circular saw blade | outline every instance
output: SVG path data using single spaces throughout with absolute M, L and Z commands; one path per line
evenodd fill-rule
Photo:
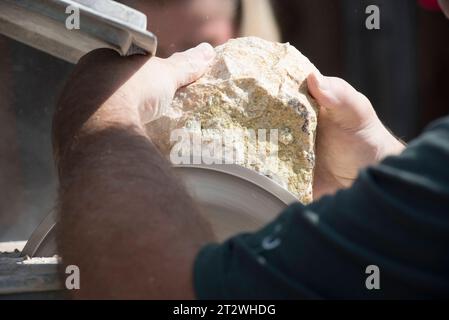
M 288 205 L 296 201 L 295 196 L 270 179 L 252 170 L 236 165 L 183 165 L 174 167 L 174 171 L 184 182 L 188 191 L 198 204 L 204 217 L 210 222 L 217 240 L 222 241 L 238 233 L 254 231 L 271 221 Z M 57 254 L 55 229 L 57 220 L 56 212 L 52 211 L 44 220 L 34 232 L 28 241 L 22 253 L 31 257 L 48 257 Z

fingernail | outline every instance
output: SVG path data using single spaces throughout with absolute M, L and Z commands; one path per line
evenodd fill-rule
M 329 88 L 328 81 L 328 79 L 321 74 L 322 73 L 316 72 L 314 75 L 316 79 L 318 86 L 320 90 L 325 91 Z
M 202 43 L 196 47 L 200 50 L 201 50 L 203 55 L 206 60 L 210 60 L 215 57 L 216 54 L 214 48 L 208 43 Z

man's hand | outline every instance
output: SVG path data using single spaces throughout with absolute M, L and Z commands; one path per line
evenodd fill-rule
M 310 93 L 317 101 L 321 107 L 319 114 L 318 130 L 317 134 L 316 165 L 314 181 L 314 198 L 317 199 L 324 195 L 333 193 L 339 189 L 349 187 L 355 179 L 360 169 L 378 162 L 387 156 L 398 154 L 404 149 L 404 145 L 389 132 L 378 118 L 369 100 L 342 79 L 326 77 L 319 74 L 311 74 L 308 79 L 308 85 Z
M 171 105 L 175 93 L 177 89 L 193 82 L 203 75 L 212 60 L 215 56 L 215 52 L 211 45 L 204 43 L 197 47 L 181 53 L 176 53 L 167 59 L 153 58 L 143 65 L 125 84 L 121 89 L 130 93 L 139 99 L 139 113 L 143 124 L 149 123 L 163 115 Z
M 143 131 L 144 124 L 156 119 L 165 113 L 169 107 L 177 89 L 196 80 L 206 71 L 215 55 L 215 51 L 209 44 L 203 43 L 197 47 L 181 53 L 176 53 L 166 60 L 154 57 L 150 58 L 143 56 L 121 57 L 112 50 L 97 50 L 83 57 L 76 67 L 63 92 L 54 117 L 53 127 L 54 151 L 57 165 L 61 158 L 68 156 L 67 151 L 76 147 L 77 142 L 85 136 L 119 123 L 138 127 Z
M 69 80 L 59 101 L 54 120 L 54 150 L 58 165 L 60 186 L 58 204 L 59 217 L 57 242 L 63 265 L 78 265 L 81 275 L 81 289 L 71 292 L 78 298 L 168 298 L 185 299 L 194 297 L 192 269 L 196 255 L 203 245 L 213 240 L 213 234 L 179 179 L 173 175 L 170 165 L 160 154 L 147 136 L 142 123 L 156 119 L 168 108 L 176 89 L 198 79 L 207 68 L 214 55 L 213 49 L 207 44 L 185 52 L 177 54 L 165 60 L 140 56 L 124 58 L 110 50 L 95 51 L 82 59 Z

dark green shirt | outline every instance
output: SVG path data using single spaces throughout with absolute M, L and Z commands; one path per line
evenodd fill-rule
M 399 156 L 386 158 L 381 164 L 363 170 L 356 181 L 350 189 L 340 191 L 334 196 L 328 196 L 308 206 L 294 204 L 287 209 L 273 222 L 258 232 L 239 235 L 220 245 L 210 245 L 204 248 L 197 257 L 194 274 L 196 294 L 199 299 L 286 299 L 319 298 L 331 299 L 350 298 L 449 298 L 449 116 L 434 124 Z M 378 274 L 366 271 L 371 264 L 378 267 L 380 289 L 368 289 L 366 284 L 367 278 Z M 368 281 L 371 285 L 377 282 L 371 277 Z

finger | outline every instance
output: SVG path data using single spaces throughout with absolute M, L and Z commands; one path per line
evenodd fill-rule
M 368 98 L 359 92 L 344 80 L 339 78 L 329 77 L 325 77 L 318 73 L 312 73 L 307 80 L 310 94 L 315 98 L 320 106 L 325 108 L 327 113 L 339 120 L 352 121 L 354 125 L 359 124 L 370 118 L 375 114 L 372 106 Z
M 325 77 L 318 73 L 313 73 L 308 78 L 308 83 L 309 91 L 321 106 L 330 109 L 334 109 L 338 108 L 343 109 L 350 109 L 359 108 L 362 106 L 371 105 L 368 99 L 349 84 L 342 79 L 333 77 Z
M 203 43 L 196 47 L 180 53 L 176 53 L 166 60 L 166 61 L 173 71 L 175 81 L 177 88 L 187 85 L 197 80 L 203 75 L 210 65 L 210 64 L 215 56 L 215 51 L 211 45 L 207 43 Z

